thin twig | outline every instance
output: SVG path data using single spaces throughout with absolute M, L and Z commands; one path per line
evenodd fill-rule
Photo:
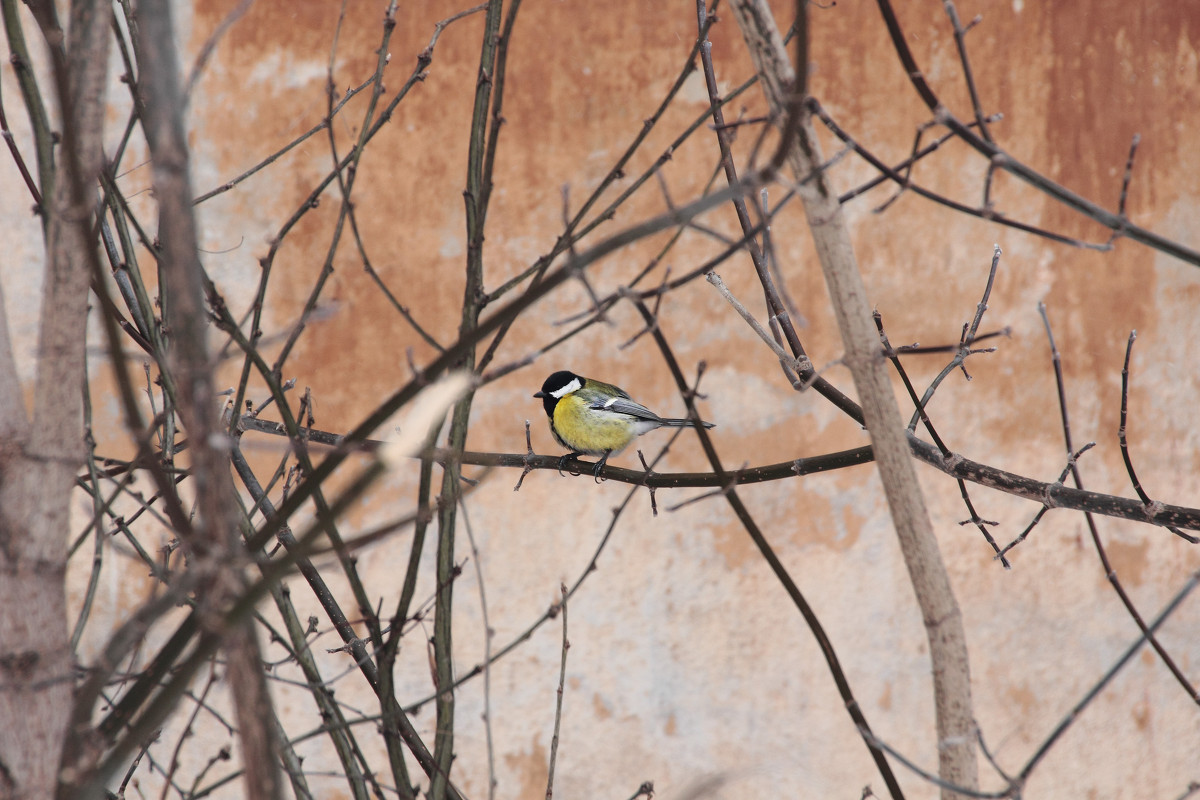
M 1131 483 L 1138 496 L 1148 509 L 1153 508 L 1156 504 L 1144 490 L 1133 466 L 1129 451 L 1127 435 L 1127 415 L 1129 388 L 1130 364 L 1132 348 L 1137 336 L 1136 331 L 1131 331 L 1128 341 L 1122 371 L 1122 387 L 1120 417 L 1118 432 L 1118 438 L 1123 461 Z M 1168 530 L 1193 544 L 1200 543 L 1200 539 L 1183 533 L 1171 526 L 1166 526 Z M 1039 304 L 1039 309 L 1046 321 L 1044 304 Z
M 943 0 L 943 5 L 951 23 L 956 46 L 959 56 L 965 82 L 968 90 L 975 119 L 982 137 L 989 142 L 993 141 L 981 103 L 966 48 L 965 39 L 967 31 L 981 21 L 981 17 L 976 16 L 966 28 L 962 24 L 953 0 Z M 985 194 L 985 206 L 988 205 Z
M 553 794 L 553 786 L 555 774 L 562 716 L 567 658 L 570 643 L 568 637 L 568 620 L 567 609 L 568 591 L 565 584 L 560 584 L 560 590 L 562 598 L 559 604 L 558 609 L 562 619 L 562 632 L 560 666 L 560 675 L 556 695 L 556 705 L 547 779 L 546 800 L 552 800 Z
M 1200 583 L 1200 571 L 1192 573 L 1181 588 L 1147 627 L 1112 666 L 1072 708 L 1043 742 L 1018 774 L 1016 780 L 1018 785 L 1024 786 L 1034 770 L 1058 740 L 1091 703 L 1129 662 L 1142 646 L 1176 610 Z
M 877 0 L 877 4 L 886 24 L 893 47 L 910 82 L 938 123 L 948 128 L 970 147 L 978 152 L 991 164 L 1006 171 L 1049 197 L 1087 217 L 1144 245 L 1200 267 L 1200 253 L 1178 242 L 1133 224 L 1121 215 L 1112 213 L 1066 188 L 1006 153 L 997 146 L 978 135 L 950 112 L 926 81 L 924 73 L 912 53 L 895 13 L 890 0 Z
M 480 553 L 473 532 L 464 498 L 460 497 L 459 503 L 465 530 L 471 550 L 477 581 L 482 621 L 484 629 L 483 714 L 487 755 L 488 775 L 488 799 L 494 800 L 497 783 L 495 768 L 491 697 L 490 669 L 493 637 L 495 633 L 489 623 L 487 600 Z M 566 624 L 564 607 L 564 629 Z
M 1123 176 L 1118 206 L 1118 214 L 1120 218 L 1127 219 L 1127 200 L 1129 187 L 1131 183 L 1134 160 L 1140 141 L 1140 134 L 1135 134 L 1132 138 Z M 1119 228 L 1113 232 L 1110 242 L 1122 235 L 1123 230 Z
M 801 615 L 821 650 L 829 671 L 850 718 L 860 731 L 871 731 L 862 708 L 854 695 L 836 652 L 817 615 L 773 549 L 734 486 L 730 486 L 723 496 L 793 604 Z M 655 330 L 653 335 L 662 357 L 674 377 L 678 391 L 688 407 L 690 418 L 699 419 L 694 403 L 694 388 L 688 385 L 671 347 L 661 330 Z M 707 432 L 702 427 L 694 427 L 694 431 L 712 467 L 712 472 L 723 485 L 729 484 L 729 474 L 723 467 L 719 456 Z M 903 793 L 889 765 L 880 750 L 872 745 L 864 736 L 864 741 L 893 798 L 903 798 Z M 645 321 L 649 322 L 649 310 L 640 301 L 634 304 Z
M 714 271 L 706 275 L 707 281 L 716 288 L 725 299 L 785 366 L 799 374 L 813 369 L 807 356 L 796 358 L 788 354 L 758 322 L 732 293 L 718 274 Z
M 182 101 L 185 107 L 190 103 L 190 98 L 195 85 L 215 50 L 217 45 L 224 36 L 249 10 L 255 0 L 241 0 L 238 4 L 225 16 L 205 41 L 197 54 L 182 90 Z
M 1080 248 L 1105 252 L 1113 249 L 1110 243 L 1091 243 L 1009 218 L 989 207 L 974 207 L 959 202 L 917 184 L 894 170 L 872 152 L 855 140 L 843 129 L 836 122 L 815 98 L 810 97 L 805 100 L 808 107 L 835 136 L 887 178 L 924 198 L 956 211 L 1057 242 Z M 963 125 L 962 130 L 970 133 L 970 127 Z

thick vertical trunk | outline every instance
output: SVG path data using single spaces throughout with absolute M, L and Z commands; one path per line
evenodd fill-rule
M 7 388 L 0 396 L 0 539 L 0 798 L 44 798 L 54 796 L 65 727 L 71 705 L 74 680 L 66 612 L 64 580 L 69 536 L 69 498 L 84 455 L 82 400 L 88 295 L 92 259 L 90 236 L 91 204 L 87 188 L 93 186 L 100 166 L 108 41 L 107 23 L 96 0 L 78 0 L 73 4 L 69 41 L 65 43 L 51 3 L 30 3 L 51 49 L 63 123 L 59 176 L 42 175 L 43 187 L 54 186 L 47 199 L 46 256 L 32 415 L 24 407 L 6 330 L 0 341 L 6 352 L 0 360 L 0 380 Z

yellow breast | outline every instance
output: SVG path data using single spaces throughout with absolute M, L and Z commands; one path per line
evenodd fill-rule
M 555 406 L 552 423 L 552 431 L 561 444 L 576 452 L 599 456 L 608 452 L 619 453 L 637 437 L 632 421 L 619 415 L 593 411 L 586 402 L 571 395 L 562 399 Z

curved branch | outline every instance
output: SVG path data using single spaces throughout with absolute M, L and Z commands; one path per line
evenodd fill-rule
M 904 36 L 889 0 L 876 0 L 895 49 L 915 90 L 933 114 L 936 121 L 950 130 L 969 146 L 988 159 L 992 167 L 1002 169 L 1058 201 L 1115 232 L 1196 266 L 1200 266 L 1200 253 L 1179 243 L 1134 224 L 1124 214 L 1115 214 L 1069 190 L 1009 155 L 998 146 L 976 133 L 949 111 L 929 85 L 919 68 Z

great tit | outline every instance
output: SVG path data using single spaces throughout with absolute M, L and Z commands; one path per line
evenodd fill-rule
M 630 398 L 629 394 L 616 386 L 583 377 L 568 371 L 558 371 L 547 377 L 540 391 L 532 396 L 542 399 L 552 432 L 557 441 L 572 452 L 560 458 L 560 470 L 568 459 L 585 454 L 600 457 L 592 472 L 597 478 L 609 456 L 620 452 L 639 436 L 660 427 L 687 427 L 695 424 L 692 420 L 662 418 Z M 701 421 L 703 428 L 712 428 L 715 424 Z

